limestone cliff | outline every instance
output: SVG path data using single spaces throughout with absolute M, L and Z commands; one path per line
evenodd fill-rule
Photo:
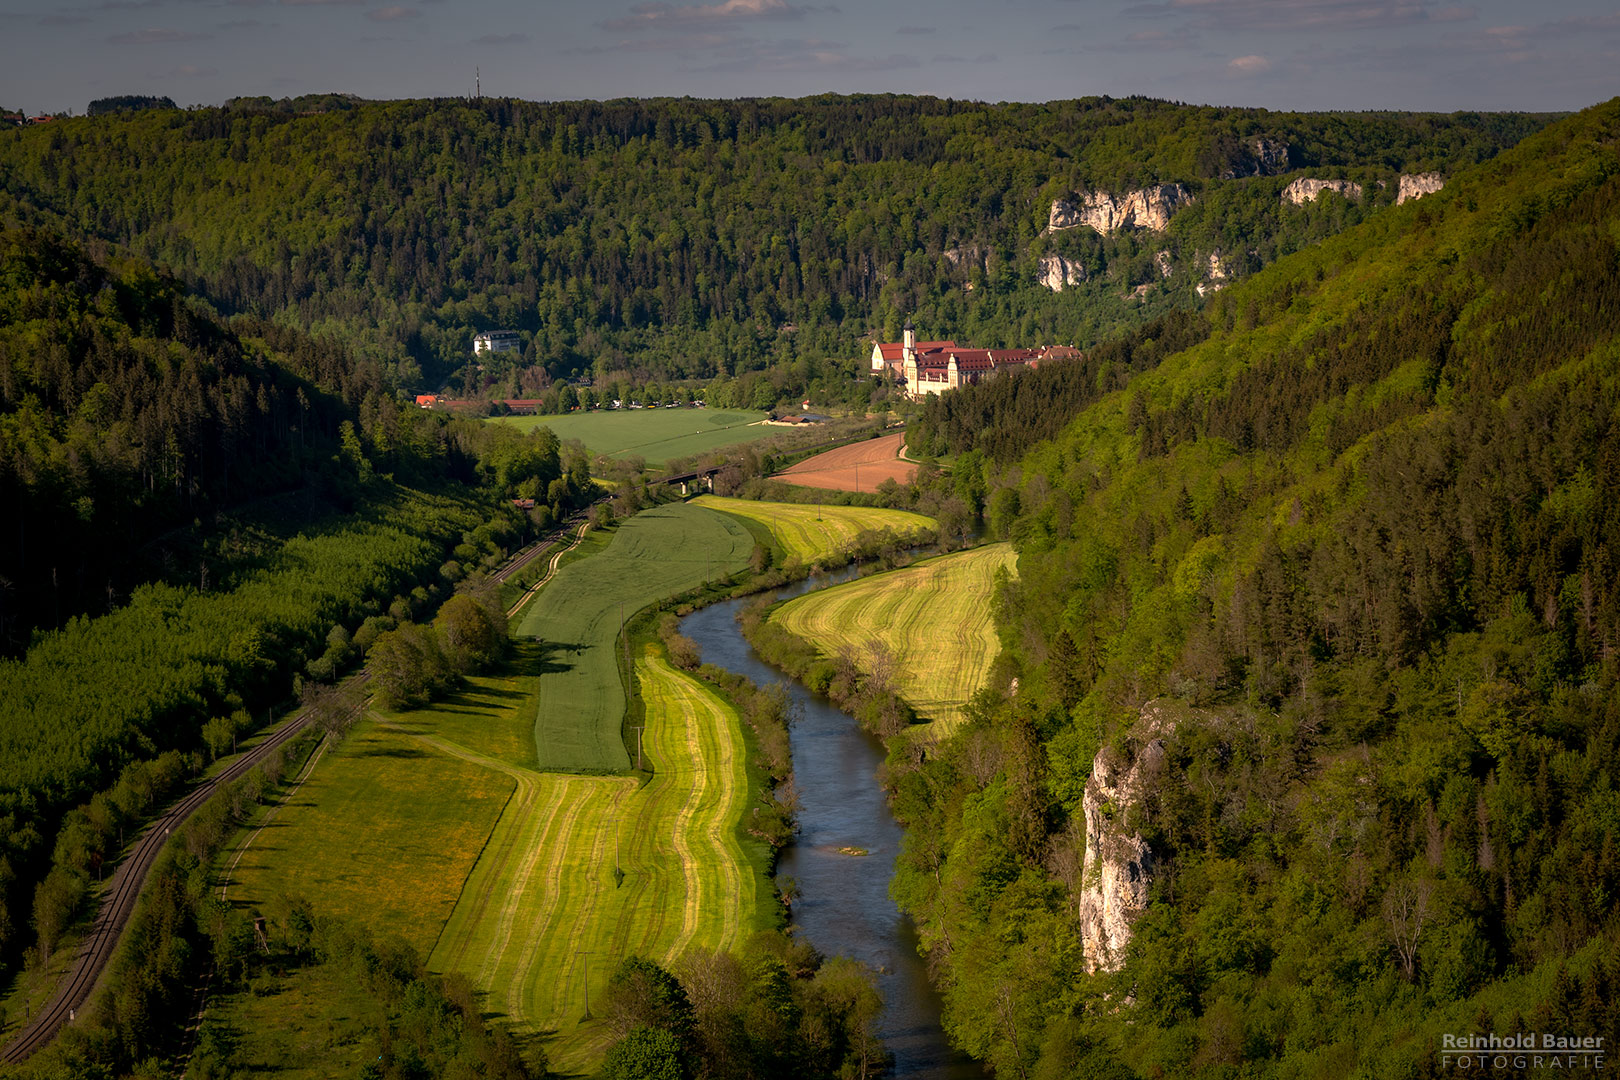
M 1219 248 L 1208 255 L 1206 281 L 1196 284 L 1196 290 L 1201 298 L 1211 292 L 1219 291 L 1224 288 L 1229 276 L 1222 259 L 1222 253 Z
M 1123 965 L 1126 948 L 1132 936 L 1132 921 L 1147 905 L 1155 856 L 1140 835 L 1128 823 L 1149 785 L 1163 768 L 1165 758 L 1164 739 L 1174 725 L 1150 702 L 1128 740 L 1125 753 L 1104 747 L 1097 755 L 1082 797 L 1086 839 L 1079 907 L 1084 962 L 1088 972 L 1117 971 Z
M 1193 201 L 1190 193 L 1179 184 L 1162 184 L 1124 193 L 1117 197 L 1107 192 L 1078 193 L 1071 198 L 1054 200 L 1049 211 L 1048 233 L 1087 225 L 1099 233 L 1110 233 L 1126 228 L 1136 228 L 1159 232 L 1164 231 L 1177 208 Z
M 1042 285 L 1055 292 L 1061 292 L 1064 287 L 1078 284 L 1086 280 L 1087 276 L 1083 265 L 1068 260 L 1058 254 L 1046 254 L 1040 258 L 1037 268 L 1038 280 Z
M 1408 200 L 1417 198 L 1440 191 L 1444 185 L 1444 178 L 1437 171 L 1413 175 L 1401 175 L 1399 179 L 1396 206 Z
M 1362 194 L 1361 184 L 1346 180 L 1327 180 L 1301 177 L 1292 182 L 1282 193 L 1282 199 L 1298 206 L 1316 200 L 1323 191 L 1333 191 L 1348 199 L 1359 199 Z

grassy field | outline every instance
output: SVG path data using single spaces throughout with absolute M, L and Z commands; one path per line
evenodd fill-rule
M 841 506 L 823 506 L 755 501 L 704 495 L 692 500 L 692 504 L 758 521 L 767 527 L 781 549 L 789 556 L 807 564 L 818 562 L 846 549 L 861 531 L 888 529 L 904 534 L 937 527 L 933 519 L 912 512 L 877 508 Z
M 516 633 L 539 641 L 544 651 L 534 727 L 537 767 L 548 770 L 618 772 L 631 766 L 620 732 L 626 706 L 616 653 L 621 614 L 627 619 L 650 602 L 699 586 L 712 576 L 724 575 L 745 567 L 755 544 L 746 527 L 731 517 L 694 505 L 670 504 L 645 511 L 619 525 L 607 546 L 589 557 L 566 563 L 524 611 Z
M 363 921 L 382 935 L 397 934 L 426 955 L 458 902 L 461 887 L 516 787 L 511 778 L 455 758 L 430 752 L 403 730 L 366 723 L 330 754 L 262 830 L 253 833 L 228 879 L 228 897 L 237 904 L 261 907 L 278 894 L 307 898 L 318 911 Z M 411 728 L 444 726 L 465 733 L 484 727 L 499 729 L 506 714 L 523 715 L 511 703 L 516 679 L 475 679 L 465 693 L 409 717 Z M 532 748 L 525 722 L 507 721 L 505 741 L 524 754 Z
M 749 795 L 741 726 L 735 714 L 699 681 L 676 671 L 650 652 L 637 662 L 648 705 L 644 752 L 656 769 L 645 787 L 630 778 L 531 774 L 435 741 L 437 747 L 511 776 L 518 786 L 430 960 L 434 970 L 461 970 L 489 994 L 488 1007 L 533 1030 L 556 1032 L 546 1049 L 555 1067 L 574 1072 L 598 1065 L 609 1038 L 600 1021 L 584 1021 L 587 967 L 593 999 L 624 956 L 642 954 L 668 963 L 693 946 L 723 950 L 766 922 L 763 847 L 746 853 L 735 828 Z
M 545 1033 L 553 1067 L 581 1073 L 599 1066 L 609 1038 L 600 1021 L 583 1021 L 586 967 L 594 1001 L 621 959 L 634 953 L 671 963 L 689 948 L 725 949 L 774 921 L 765 845 L 743 837 L 739 824 L 751 795 L 744 733 L 738 715 L 703 683 L 674 669 L 651 648 L 636 660 L 647 704 L 643 752 L 653 771 L 645 785 L 633 777 L 574 776 L 535 772 L 528 724 L 540 679 L 511 669 L 503 676 L 476 679 L 465 693 L 420 711 L 370 715 L 339 749 L 327 755 L 268 828 L 254 835 L 233 877 L 229 897 L 238 904 L 261 904 L 279 892 L 307 897 L 317 912 L 344 915 L 382 934 L 398 933 L 420 949 L 434 971 L 462 971 L 487 995 L 487 1007 L 529 1032 Z M 307 971 L 277 986 L 275 1014 L 289 1031 L 251 1052 L 254 1060 L 286 1059 L 293 1077 L 309 1062 L 307 1051 L 340 1059 L 354 1003 Z M 251 1026 L 262 1010 L 250 994 L 222 1003 L 235 1027 Z
M 686 457 L 721 448 L 781 434 L 784 429 L 760 424 L 769 414 L 755 411 L 701 408 L 654 409 L 598 411 L 558 415 L 507 417 L 491 421 L 515 426 L 526 431 L 542 426 L 550 428 L 560 439 L 579 439 L 591 453 L 618 458 L 640 456 L 650 465 L 659 465 L 673 458 Z
M 923 716 L 934 720 L 947 730 L 960 721 L 963 705 L 981 685 L 999 649 L 990 612 L 994 574 L 1000 567 L 1016 573 L 1016 553 L 1004 542 L 940 557 L 914 566 L 814 592 L 785 603 L 771 616 L 785 628 L 814 643 L 829 657 L 848 649 L 860 669 L 870 671 L 880 647 L 886 650 L 895 675 L 896 690 Z

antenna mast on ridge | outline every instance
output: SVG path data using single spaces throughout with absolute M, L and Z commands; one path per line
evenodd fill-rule
M 479 67 L 475 66 L 475 99 L 481 100 L 481 71 Z

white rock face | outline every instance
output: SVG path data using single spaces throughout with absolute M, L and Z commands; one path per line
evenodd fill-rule
M 1156 265 L 1163 278 L 1169 278 L 1172 274 L 1173 269 L 1170 255 L 1168 251 L 1161 251 L 1155 254 Z
M 1311 178 L 1299 178 L 1292 182 L 1282 193 L 1282 199 L 1298 206 L 1316 200 L 1323 191 L 1335 192 L 1346 198 L 1359 199 L 1362 194 L 1361 184 L 1346 180 L 1326 180 Z
M 1137 749 L 1128 759 L 1105 746 L 1097 755 L 1083 795 L 1086 842 L 1079 907 L 1084 961 L 1088 973 L 1117 971 L 1123 964 L 1135 916 L 1147 907 L 1155 856 L 1139 834 L 1130 832 L 1123 822 L 1155 776 L 1162 770 L 1165 758 L 1164 739 L 1174 726 L 1149 702 L 1130 741 Z
M 1159 232 L 1164 231 L 1176 209 L 1193 201 L 1192 196 L 1179 184 L 1163 184 L 1125 193 L 1117 197 L 1107 192 L 1078 193 L 1074 198 L 1054 200 L 1049 211 L 1049 224 L 1046 231 L 1051 232 L 1086 225 L 1101 233 L 1110 233 L 1125 228 L 1139 228 Z
M 1444 178 L 1437 171 L 1419 174 L 1400 176 L 1396 201 L 1397 206 L 1410 199 L 1414 199 L 1440 191 L 1444 185 Z
M 1056 254 L 1048 254 L 1041 257 L 1037 269 L 1039 283 L 1055 292 L 1060 292 L 1067 286 L 1075 285 L 1085 281 L 1087 277 L 1084 267 L 1080 264 L 1071 262 Z
M 1219 291 L 1224 288 L 1228 280 L 1229 276 L 1222 262 L 1222 252 L 1217 249 L 1208 255 L 1206 275 L 1206 281 L 1198 283 L 1195 288 L 1200 297 Z

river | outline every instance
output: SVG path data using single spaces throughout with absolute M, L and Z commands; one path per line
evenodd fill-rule
M 895 1075 L 923 1080 L 982 1080 L 987 1074 L 978 1064 L 948 1046 L 940 1026 L 941 1001 L 928 980 L 911 919 L 901 914 L 887 892 L 902 835 L 875 775 L 885 756 L 881 742 L 860 730 L 854 719 L 765 663 L 744 639 L 735 616 L 748 599 L 720 603 L 684 617 L 680 631 L 700 644 L 704 660 L 766 685 L 785 681 L 801 714 L 790 733 L 796 784 L 800 799 L 798 839 L 782 851 L 777 871 L 797 880 L 800 894 L 792 907 L 792 920 L 819 952 L 861 960 L 878 972 L 878 985 L 886 1005 L 878 1033 L 895 1056 Z M 836 578 L 823 577 L 776 593 L 782 598 L 834 583 Z M 867 849 L 867 856 L 846 856 L 837 851 L 843 846 Z

